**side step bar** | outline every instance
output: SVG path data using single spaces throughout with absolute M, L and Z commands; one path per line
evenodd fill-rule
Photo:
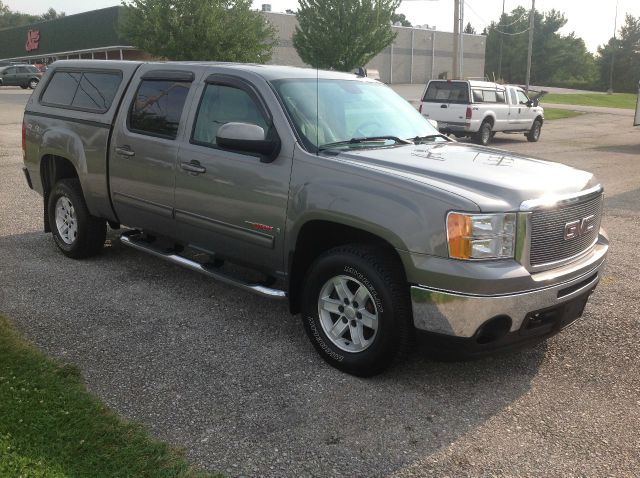
M 262 296 L 274 299 L 286 299 L 287 295 L 285 291 L 268 287 L 264 285 L 247 283 L 206 267 L 199 263 L 173 253 L 161 251 L 149 245 L 135 239 L 135 236 L 140 234 L 138 230 L 125 231 L 120 237 L 120 241 L 125 245 L 143 251 L 160 258 L 203 274 L 227 284 L 235 286 Z

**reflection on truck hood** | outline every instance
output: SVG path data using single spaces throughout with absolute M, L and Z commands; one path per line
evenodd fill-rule
M 453 142 L 431 144 L 411 145 L 387 148 L 344 151 L 337 158 L 388 174 L 446 189 L 475 202 L 483 211 L 517 210 L 522 201 L 535 198 L 578 192 L 597 183 L 592 174 L 560 164 L 526 157 L 496 149 Z

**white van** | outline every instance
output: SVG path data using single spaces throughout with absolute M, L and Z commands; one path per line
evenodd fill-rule
M 477 142 L 484 145 L 488 144 L 496 132 L 515 133 L 524 133 L 528 140 L 532 142 L 538 141 L 544 120 L 544 109 L 538 105 L 537 99 L 531 100 L 521 87 L 513 85 L 502 85 L 492 82 L 468 80 L 430 80 L 425 89 L 419 109 L 422 115 L 429 119 L 437 121 L 441 132 L 461 137 L 471 137 Z

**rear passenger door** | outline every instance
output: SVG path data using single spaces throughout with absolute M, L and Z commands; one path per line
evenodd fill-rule
M 194 75 L 191 71 L 169 70 L 149 70 L 133 81 L 119 113 L 110 146 L 110 186 L 114 208 L 119 219 L 122 224 L 162 235 L 175 237 L 175 222 L 173 217 L 176 164 L 178 149 L 178 139 L 184 129 L 185 105 L 190 104 L 189 98 Z

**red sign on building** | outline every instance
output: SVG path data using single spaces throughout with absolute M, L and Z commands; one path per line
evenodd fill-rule
M 27 40 L 25 46 L 26 51 L 29 52 L 35 50 L 39 48 L 39 43 L 40 35 L 38 30 L 28 30 L 27 35 Z

